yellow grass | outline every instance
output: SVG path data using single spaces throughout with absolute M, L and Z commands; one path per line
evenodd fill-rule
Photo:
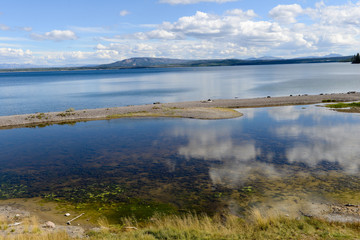
M 86 239 L 125 239 L 129 240 L 142 239 L 148 240 L 161 239 L 253 239 L 261 240 L 280 239 L 359 239 L 360 233 L 360 223 L 330 223 L 319 219 L 303 217 L 299 219 L 283 216 L 275 211 L 265 211 L 261 209 L 252 209 L 250 214 L 246 218 L 242 218 L 229 214 L 219 214 L 213 217 L 205 215 L 190 214 L 185 214 L 181 216 L 175 215 L 164 216 L 160 215 L 155 216 L 145 223 L 139 223 L 132 218 L 126 218 L 122 219 L 122 225 L 110 225 L 106 218 L 101 218 L 97 221 L 101 231 L 89 231 Z M 49 233 L 40 227 L 38 232 L 29 231 L 15 234 L 6 229 L 8 233 L 5 238 L 0 233 L 0 239 L 19 240 L 65 240 L 72 239 L 64 232 L 53 232 Z M 28 230 L 39 225 L 35 218 L 30 218 L 23 222 L 29 225 Z M 6 219 L 0 219 L 2 230 L 4 225 L 8 224 Z

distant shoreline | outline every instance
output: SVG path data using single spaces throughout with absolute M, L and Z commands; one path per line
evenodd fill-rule
M 140 69 L 147 68 L 151 69 L 156 68 L 174 68 L 197 67 L 235 66 L 258 65 L 276 65 L 293 64 L 316 63 L 346 63 L 350 63 L 352 56 L 339 56 L 337 57 L 317 57 L 286 59 L 255 59 L 251 60 L 235 59 L 214 59 L 192 60 L 171 59 L 163 58 L 148 58 L 144 57 L 127 59 L 113 63 L 91 66 L 65 67 L 32 67 L 0 69 L 0 73 L 23 72 L 40 72 L 63 71 L 85 71 L 108 70 L 135 69 Z
M 141 105 L 107 108 L 78 110 L 70 109 L 60 112 L 39 113 L 7 116 L 0 116 L 0 129 L 6 129 L 37 126 L 42 126 L 54 124 L 68 123 L 85 121 L 104 120 L 119 118 L 159 117 L 178 118 L 209 119 L 226 119 L 239 117 L 243 115 L 235 110 L 239 108 L 266 107 L 276 106 L 297 105 L 306 105 L 327 102 L 341 102 L 360 101 L 360 93 L 356 92 L 350 92 L 348 93 L 310 95 L 305 95 L 278 97 L 269 97 L 246 99 L 222 99 L 198 101 L 181 102 L 175 103 L 157 103 L 145 105 Z

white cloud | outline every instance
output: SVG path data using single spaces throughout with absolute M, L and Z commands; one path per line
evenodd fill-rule
M 110 28 L 104 27 L 85 27 L 73 26 L 69 28 L 71 29 L 71 30 L 78 33 L 109 33 L 113 32 Z
M 175 40 L 171 41 L 163 40 L 154 42 L 154 41 L 131 40 L 117 39 L 105 39 L 102 40 L 113 42 L 107 45 L 100 44 L 95 49 L 104 49 L 115 50 L 123 54 L 120 54 L 126 58 L 135 56 L 166 57 L 190 59 L 201 58 L 201 59 L 218 58 L 220 56 L 224 58 L 243 56 L 254 54 L 258 54 L 264 49 L 262 48 L 244 47 L 234 43 L 228 42 L 200 40 L 202 41 L 194 40 Z M 138 47 L 144 44 L 149 45 L 145 52 L 144 48 Z
M 297 57 L 311 55 L 324 55 L 330 52 L 352 55 L 360 43 L 360 14 L 360 2 L 354 4 L 349 2 L 343 5 L 331 6 L 320 3 L 311 8 L 303 8 L 300 4 L 282 5 L 275 6 L 269 13 L 271 19 L 267 20 L 262 16 L 258 16 L 254 10 L 234 9 L 229 9 L 222 14 L 217 14 L 199 11 L 191 15 L 181 17 L 172 22 L 165 22 L 158 24 L 139 25 L 135 26 L 149 30 L 128 34 L 109 36 L 115 31 L 115 27 L 104 28 L 100 27 L 70 27 L 66 30 L 55 30 L 42 34 L 34 33 L 30 35 L 33 39 L 59 41 L 78 39 L 77 33 L 94 34 L 93 52 L 86 52 L 85 56 L 89 57 L 88 62 L 108 62 L 135 56 L 145 56 L 199 59 L 220 58 L 238 58 L 257 57 L 268 55 L 283 57 Z M 68 58 L 80 61 L 84 58 L 73 58 L 71 54 L 64 54 L 64 59 Z M 163 0 L 162 2 L 180 4 L 180 1 Z M 0 25 L 0 30 L 9 30 L 8 26 Z M 201 0 L 194 1 L 182 1 L 182 3 L 195 3 Z M 130 24 L 125 29 L 133 28 L 134 26 Z M 31 28 L 21 29 L 31 31 Z M 3 46 L 14 47 L 10 45 L 1 45 Z M 85 44 L 89 47 L 89 41 Z
M 33 59 L 33 53 L 29 50 L 24 50 L 20 48 L 0 48 L 0 62 L 5 63 L 11 64 L 14 63 L 18 64 L 25 63 L 30 63 Z
M 153 30 L 112 37 L 113 42 L 121 41 L 130 39 L 140 41 L 153 46 L 155 55 L 161 52 L 163 56 L 172 57 L 172 50 L 178 46 L 187 47 L 182 49 L 182 58 L 192 53 L 191 59 L 204 57 L 227 58 L 233 57 L 238 58 L 266 55 L 273 55 L 283 57 L 288 57 L 325 54 L 329 52 L 338 52 L 342 54 L 351 54 L 360 42 L 360 21 L 360 2 L 356 4 L 349 3 L 341 6 L 327 6 L 323 4 L 316 4 L 314 8 L 303 8 L 300 4 L 280 5 L 273 8 L 268 14 L 273 18 L 267 21 L 261 19 L 253 10 L 233 9 L 228 10 L 222 15 L 212 14 L 199 11 L 193 15 L 181 17 L 175 22 L 164 22 L 158 25 L 152 26 Z M 203 49 L 203 53 L 197 49 L 205 43 L 209 47 Z M 163 52 L 160 42 L 166 45 L 169 51 Z M 190 46 L 189 41 L 195 46 Z
M 269 13 L 272 18 L 279 22 L 284 23 L 293 23 L 297 22 L 296 17 L 304 12 L 304 11 L 300 5 L 296 4 L 291 4 L 293 5 L 279 5 L 272 9 Z
M 234 2 L 239 0 L 159 0 L 160 3 L 165 3 L 174 5 L 179 4 L 196 4 L 202 2 L 212 2 L 219 3 Z
M 27 56 L 31 56 L 32 54 L 33 53 L 29 50 L 23 51 L 25 50 L 20 49 L 4 48 L 0 48 L 0 55 L 4 57 L 12 57 Z
M 97 50 L 106 50 L 107 48 L 107 47 L 101 44 L 96 44 L 98 45 L 94 48 Z
M 5 31 L 10 30 L 10 27 L 6 25 L 2 24 L 0 24 L 0 30 Z
M 126 10 L 122 10 L 122 12 L 121 10 L 119 14 L 121 15 L 119 16 L 125 16 L 130 14 L 130 12 Z
M 352 26 L 358 29 L 360 22 L 360 17 L 359 13 L 360 9 L 360 1 L 356 4 L 349 2 L 346 4 L 338 6 L 327 6 L 323 3 L 321 4 L 317 4 L 316 8 L 308 10 L 310 16 L 315 20 L 319 20 L 321 25 L 326 25 L 330 26 L 332 25 L 344 27 L 346 26 L 348 27 Z
M 75 40 L 78 38 L 74 32 L 69 30 L 52 30 L 54 31 L 47 32 L 44 34 L 31 34 L 31 37 L 36 40 L 47 40 L 58 41 L 71 40 Z
M 21 30 L 25 31 L 30 32 L 32 31 L 32 27 L 22 27 Z
M 237 55 L 237 57 L 247 54 L 254 56 L 258 50 L 265 51 L 275 47 L 280 47 L 283 45 L 291 45 L 294 47 L 311 47 L 311 43 L 306 40 L 302 34 L 292 32 L 291 30 L 282 26 L 278 22 L 258 21 L 252 20 L 257 16 L 253 10 L 244 11 L 240 9 L 227 10 L 224 15 L 216 15 L 198 11 L 195 15 L 182 17 L 173 23 L 167 22 L 158 25 L 156 29 L 148 32 L 139 32 L 131 35 L 123 36 L 118 36 L 119 39 L 130 38 L 136 39 L 144 41 L 149 40 L 181 40 L 185 41 L 191 39 L 194 44 L 198 45 L 199 41 L 204 41 L 219 46 L 218 53 L 226 57 L 232 56 L 236 56 L 236 48 L 240 49 L 242 54 Z M 248 50 L 253 50 L 258 49 L 255 53 Z M 224 48 L 226 46 L 230 47 L 228 49 Z

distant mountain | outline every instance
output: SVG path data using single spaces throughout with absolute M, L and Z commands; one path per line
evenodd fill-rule
M 270 56 L 262 56 L 264 57 L 256 58 L 249 58 L 245 60 L 278 60 L 282 59 L 282 58 Z
M 274 57 L 266 56 L 259 58 L 245 59 L 247 60 L 237 59 L 217 59 L 195 60 L 183 60 L 179 59 L 159 58 L 132 58 L 119 61 L 109 64 L 104 64 L 92 68 L 94 69 L 110 69 L 133 68 L 141 68 L 148 67 L 146 68 L 163 67 L 195 67 L 218 66 L 225 66 L 248 65 L 255 65 L 278 64 L 287 64 L 310 63 L 335 62 L 351 62 L 351 56 L 340 56 L 332 54 L 327 56 L 321 57 L 298 58 L 292 59 L 283 59 Z
M 130 68 L 138 67 L 151 67 L 168 65 L 181 64 L 185 64 L 191 61 L 191 60 L 172 59 L 168 58 L 155 58 L 143 57 L 139 57 L 137 58 L 132 58 L 123 60 L 108 64 L 105 64 L 97 66 L 99 68 L 127 68 L 132 67 Z
M 321 56 L 310 56 L 295 58 L 296 59 L 309 59 L 324 58 L 340 58 L 345 56 L 338 54 L 327 54 L 329 55 Z
M 343 56 L 336 54 L 332 54 L 322 57 L 310 57 L 304 58 L 284 59 L 266 56 L 260 58 L 242 59 L 216 59 L 194 60 L 173 59 L 167 58 L 158 58 L 140 57 L 127 59 L 108 64 L 96 65 L 90 65 L 78 67 L 47 67 L 35 66 L 28 64 L 23 65 L 17 64 L 0 64 L 0 72 L 38 71 L 58 71 L 89 70 L 123 69 L 134 68 L 156 68 L 179 67 L 200 67 L 223 66 L 255 65 L 285 64 L 317 63 L 342 62 L 351 62 L 353 56 Z
M 257 59 L 258 60 L 278 60 L 282 59 L 282 58 L 270 56 L 264 56 Z
M 323 56 L 329 58 L 339 57 L 343 57 L 343 55 L 339 54 L 330 54 Z

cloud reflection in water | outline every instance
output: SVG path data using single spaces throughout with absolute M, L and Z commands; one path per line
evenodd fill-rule
M 214 184 L 226 184 L 237 185 L 243 182 L 255 171 L 260 170 L 262 174 L 268 177 L 278 175 L 272 165 L 264 162 L 261 162 L 257 160 L 261 155 L 261 149 L 256 147 L 255 141 L 251 140 L 234 143 L 230 133 L 231 129 L 230 127 L 226 128 L 202 129 L 178 129 L 174 132 L 176 136 L 186 136 L 188 139 L 188 144 L 179 148 L 178 152 L 187 159 L 196 158 L 210 161 L 214 161 L 211 165 L 209 172 L 210 178 Z M 271 159 L 273 154 L 268 154 L 267 157 Z M 216 162 L 221 160 L 221 165 Z
M 228 125 L 219 127 L 212 126 L 210 121 L 208 126 L 204 125 L 194 129 L 184 128 L 178 128 L 175 132 L 175 136 L 185 136 L 188 140 L 187 144 L 179 147 L 178 153 L 187 159 L 196 158 L 211 161 L 209 174 L 214 184 L 223 184 L 240 185 L 250 178 L 254 172 L 270 178 L 288 175 L 292 173 L 285 173 L 284 168 L 279 168 L 278 158 L 281 154 L 289 164 L 302 163 L 314 169 L 323 162 L 337 163 L 347 174 L 354 174 L 359 172 L 360 151 L 360 123 L 354 122 L 354 115 L 334 112 L 327 109 L 314 106 L 306 106 L 306 110 L 299 106 L 292 106 L 290 107 L 283 107 L 256 109 L 243 109 L 245 113 L 244 117 L 245 123 L 241 120 L 235 121 Z M 256 122 L 270 127 L 262 128 L 256 127 Z M 246 120 L 247 110 L 250 114 Z M 276 147 L 271 145 L 275 143 Z
M 359 171 L 360 153 L 360 124 L 340 124 L 332 126 L 316 126 L 306 127 L 298 125 L 279 127 L 276 132 L 281 136 L 288 136 L 308 139 L 307 142 L 299 143 L 287 149 L 286 154 L 288 161 L 292 163 L 295 162 L 300 162 L 305 163 L 310 166 L 315 166 L 323 161 L 338 163 L 348 174 L 354 174 Z

